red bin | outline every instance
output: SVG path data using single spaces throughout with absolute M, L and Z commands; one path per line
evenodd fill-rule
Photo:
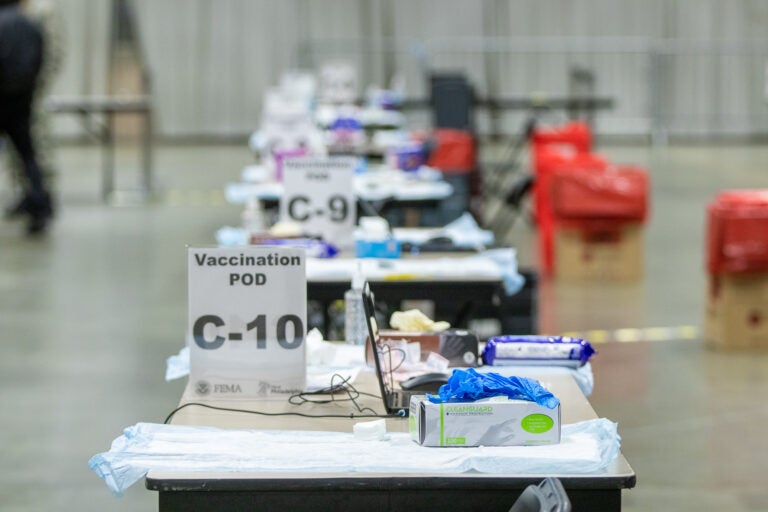
M 613 219 L 619 221 L 644 221 L 647 215 L 648 175 L 643 168 L 629 166 L 613 166 L 602 172 L 573 172 L 567 169 L 557 169 L 552 178 L 552 200 L 555 216 L 558 220 L 573 219 Z
M 532 134 L 532 143 L 535 151 L 537 147 L 550 146 L 560 146 L 569 148 L 577 152 L 585 153 L 591 151 L 593 140 L 591 130 L 586 123 L 578 121 L 572 121 L 563 125 L 554 127 L 539 127 L 535 128 Z
M 447 174 L 469 174 L 477 169 L 476 143 L 474 138 L 470 132 L 456 129 L 437 129 L 434 134 L 435 147 L 432 151 L 428 160 L 428 166 L 438 169 Z
M 733 190 L 720 193 L 708 207 L 707 256 L 707 269 L 711 274 L 757 272 L 768 272 L 768 190 Z
M 768 349 L 768 190 L 731 190 L 720 193 L 708 206 L 706 264 L 708 275 L 705 322 L 705 337 L 712 346 L 727 349 Z
M 539 255 L 543 272 L 551 275 L 554 265 L 554 215 L 551 197 L 551 177 L 555 172 L 562 171 L 569 173 L 592 172 L 600 172 L 609 166 L 607 160 L 598 154 L 578 152 L 556 147 L 548 148 L 540 145 L 539 149 L 534 148 L 534 160 L 536 177 L 533 191 L 535 206 L 535 213 L 539 230 Z

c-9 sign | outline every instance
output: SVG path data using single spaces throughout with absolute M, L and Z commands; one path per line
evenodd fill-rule
M 299 223 L 306 233 L 322 236 L 325 240 L 343 247 L 352 245 L 354 228 L 356 221 L 356 199 L 354 191 L 354 174 L 355 160 L 350 158 L 298 158 L 285 160 L 283 171 L 284 192 L 280 206 L 281 219 Z
M 287 210 L 288 216 L 291 220 L 299 222 L 306 222 L 313 216 L 317 216 L 321 217 L 326 216 L 333 223 L 343 223 L 348 219 L 349 215 L 350 206 L 346 197 L 338 194 L 334 194 L 327 199 L 327 204 L 323 205 L 314 205 L 310 197 L 306 195 L 297 195 L 288 200 Z

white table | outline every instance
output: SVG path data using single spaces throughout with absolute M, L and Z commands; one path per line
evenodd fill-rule
M 596 474 L 565 474 L 541 475 L 513 473 L 501 475 L 471 473 L 451 474 L 417 474 L 315 473 L 304 471 L 299 467 L 291 473 L 182 473 L 151 471 L 146 478 L 146 488 L 159 492 L 159 511 L 202 510 L 288 510 L 297 511 L 336 510 L 365 510 L 369 512 L 391 510 L 424 510 L 506 512 L 525 487 L 547 476 L 554 476 L 561 479 L 575 510 L 594 510 L 617 511 L 621 509 L 621 489 L 634 487 L 636 480 L 635 472 L 621 454 L 604 470 Z M 171 422 L 176 425 L 204 425 L 224 428 L 314 430 L 349 432 L 356 420 L 339 418 L 264 417 L 232 412 L 210 410 L 192 406 L 178 412 Z M 570 423 L 596 418 L 595 412 L 570 375 L 543 375 L 540 382 L 561 400 L 562 423 Z M 219 405 L 273 412 L 293 412 L 297 408 L 284 401 L 241 401 L 234 404 L 223 403 Z M 339 413 L 343 406 L 332 404 L 308 404 L 300 411 L 310 414 Z M 372 374 L 362 374 L 355 386 L 361 390 L 376 393 L 377 387 Z M 408 420 L 404 418 L 387 419 L 388 432 L 408 432 Z M 361 404 L 383 410 L 381 399 L 363 396 Z
M 354 190 L 359 199 L 370 202 L 392 201 L 402 203 L 424 201 L 437 201 L 450 197 L 453 193 L 453 187 L 442 179 L 438 171 L 428 169 L 418 173 L 410 173 L 394 169 L 380 168 L 354 176 Z M 260 166 L 249 166 L 243 170 L 241 182 L 225 184 L 225 196 L 228 202 L 235 204 L 245 204 L 251 198 L 267 201 L 279 201 L 285 191 L 282 183 L 271 181 L 266 170 Z

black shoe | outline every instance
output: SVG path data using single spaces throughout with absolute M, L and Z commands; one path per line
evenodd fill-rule
M 49 222 L 53 218 L 54 212 L 53 203 L 47 192 L 38 196 L 28 195 L 22 200 L 25 204 L 25 212 L 29 215 L 30 219 L 27 228 L 27 233 L 31 235 L 38 234 L 44 232 Z
M 18 200 L 13 204 L 5 209 L 4 214 L 4 218 L 8 220 L 14 219 L 20 217 L 28 212 L 29 204 L 26 196 Z
M 46 230 L 49 222 L 50 216 L 41 216 L 31 216 L 26 228 L 27 235 L 36 235 L 43 234 Z
M 26 195 L 5 210 L 4 217 L 9 220 L 20 217 L 24 215 L 42 215 L 51 218 L 54 216 L 54 210 L 53 203 L 49 194 L 45 193 L 42 197 L 36 198 L 31 195 Z

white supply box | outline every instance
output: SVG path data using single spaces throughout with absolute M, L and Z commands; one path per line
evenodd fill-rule
M 559 405 L 552 410 L 530 401 L 508 399 L 504 397 L 497 397 L 472 402 L 450 403 L 432 403 L 423 395 L 411 397 L 410 408 L 410 428 L 411 438 L 420 445 L 447 447 L 535 445 L 559 444 L 561 427 Z

